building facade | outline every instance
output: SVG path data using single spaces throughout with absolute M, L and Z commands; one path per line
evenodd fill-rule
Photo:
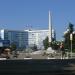
M 47 37 L 48 37 L 49 33 L 49 30 L 24 30 L 28 32 L 28 46 L 30 47 L 36 45 L 39 49 L 44 48 L 43 44 L 43 40 Z M 55 38 L 55 34 L 54 36 L 55 33 L 53 29 L 52 32 L 52 38 Z
M 10 41 L 10 45 L 14 43 L 15 45 L 16 43 L 17 48 L 24 48 L 33 47 L 35 44 L 39 50 L 40 49 L 44 48 L 43 44 L 43 40 L 47 37 L 48 37 L 49 33 L 49 30 L 26 30 L 22 31 L 18 30 L 11 30 L 1 29 L 0 32 L 0 36 L 1 40 L 9 40 Z M 55 34 L 53 29 L 52 32 L 52 38 L 55 38 L 54 34 Z
M 11 45 L 12 44 L 14 44 L 12 43 L 16 44 L 17 48 L 26 48 L 26 47 L 28 44 L 28 32 L 23 31 L 11 30 L 7 30 L 4 29 L 0 30 L 0 36 L 2 40 L 9 40 Z

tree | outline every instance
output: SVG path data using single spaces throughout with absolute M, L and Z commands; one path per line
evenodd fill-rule
M 17 47 L 15 43 L 11 43 L 11 45 L 10 46 L 13 51 L 17 49 Z
M 37 51 L 37 45 L 35 44 L 31 47 L 30 47 L 32 50 Z
M 59 49 L 58 41 L 53 41 L 52 44 L 52 49 L 57 50 Z
M 74 26 L 71 22 L 70 24 L 69 22 L 68 31 L 64 36 L 64 44 L 65 48 L 71 50 L 71 46 L 70 35 L 71 34 L 72 34 L 74 30 Z M 73 37 L 73 41 L 75 40 L 74 38 L 74 34 Z M 75 42 L 73 42 L 73 45 L 75 44 Z M 72 45 L 73 49 L 74 47 L 74 45 L 73 47 Z
M 71 23 L 69 23 L 69 28 L 68 26 L 69 30 L 70 35 L 74 30 L 74 25 Z
M 36 52 L 37 48 L 37 45 L 34 44 L 33 48 Z
M 44 41 L 43 39 L 43 44 L 45 49 L 47 49 L 49 46 L 49 40 L 48 35 L 45 39 Z
M 71 44 L 70 39 L 70 33 L 68 31 L 68 33 L 64 35 L 65 40 L 64 38 L 64 44 L 65 48 L 70 50 L 70 42 Z

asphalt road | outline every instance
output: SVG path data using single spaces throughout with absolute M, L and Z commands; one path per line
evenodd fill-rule
M 43 75 L 41 74 L 46 75 L 68 75 L 66 74 L 71 75 L 75 75 L 75 59 L 68 59 L 60 60 L 62 59 L 57 59 L 45 60 L 47 59 L 43 60 L 44 59 L 40 60 L 35 60 L 31 59 L 33 60 L 4 60 L 0 61 L 0 75 Z

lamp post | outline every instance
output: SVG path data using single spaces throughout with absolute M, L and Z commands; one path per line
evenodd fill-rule
M 72 57 L 72 46 L 73 34 L 71 32 L 70 36 L 71 44 L 71 59 Z

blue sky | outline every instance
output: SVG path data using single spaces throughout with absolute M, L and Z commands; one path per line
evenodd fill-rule
M 12 29 L 23 30 L 25 29 L 27 24 L 31 26 L 32 26 L 33 29 L 48 29 L 48 11 L 50 10 L 52 14 L 52 23 L 53 27 L 56 31 L 57 39 L 60 40 L 62 39 L 63 33 L 66 29 L 67 26 L 68 28 L 68 23 L 70 22 L 74 24 L 75 24 L 75 0 L 0 0 L 0 28 Z

